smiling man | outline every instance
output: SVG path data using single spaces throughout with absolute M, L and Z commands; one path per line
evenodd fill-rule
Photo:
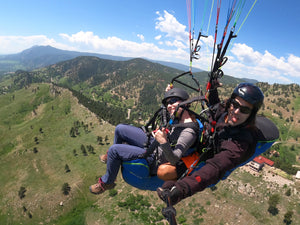
M 224 102 L 220 102 L 217 90 L 217 84 L 215 88 L 210 90 L 209 99 L 210 106 L 209 115 L 209 122 L 205 130 L 204 139 L 202 149 L 206 149 L 206 154 L 203 160 L 205 164 L 191 175 L 177 181 L 168 181 L 164 183 L 162 187 L 157 189 L 157 193 L 162 200 L 165 200 L 165 193 L 168 193 L 172 204 L 176 204 L 183 199 L 203 190 L 211 185 L 216 184 L 219 180 L 223 178 L 226 172 L 230 171 L 248 160 L 254 154 L 257 142 L 259 138 L 260 131 L 255 123 L 257 113 L 263 103 L 264 96 L 260 88 L 250 83 L 240 83 L 234 90 L 230 98 Z

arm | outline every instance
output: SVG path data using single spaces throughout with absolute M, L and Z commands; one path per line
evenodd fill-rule
M 170 162 L 174 166 L 182 157 L 187 150 L 194 144 L 197 139 L 197 135 L 195 131 L 193 129 L 189 128 L 181 129 L 182 128 L 178 129 L 175 129 L 174 133 L 175 132 L 180 132 L 179 136 L 175 134 L 171 134 L 170 138 L 172 139 L 173 138 L 177 139 L 177 143 L 173 149 L 168 141 L 162 142 L 160 143 L 160 147 L 166 160 Z
M 251 153 L 250 145 L 252 145 L 248 142 L 243 142 L 231 141 L 225 140 L 222 146 L 222 151 L 214 156 L 214 157 L 206 161 L 206 164 L 199 170 L 195 172 L 190 176 L 188 176 L 176 182 L 172 181 L 165 182 L 163 186 L 157 190 L 159 197 L 160 195 L 160 190 L 168 189 L 172 191 L 171 192 L 172 203 L 175 204 L 183 199 L 193 195 L 198 192 L 202 191 L 207 187 L 218 182 L 221 179 L 225 172 L 234 168 L 245 160 L 249 155 L 249 150 Z
M 210 105 L 214 105 L 220 102 L 220 101 L 217 89 L 219 87 L 223 85 L 217 80 L 213 80 L 211 86 L 210 90 L 209 88 L 208 100 Z

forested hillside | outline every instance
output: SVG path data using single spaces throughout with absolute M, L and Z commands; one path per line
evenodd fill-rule
M 78 93 L 77 96 L 82 95 L 96 102 L 113 108 L 115 112 L 130 109 L 131 114 L 128 119 L 130 123 L 136 123 L 139 118 L 148 119 L 155 110 L 160 106 L 163 95 L 163 91 L 167 85 L 171 82 L 174 77 L 179 75 L 183 72 L 157 63 L 153 63 L 142 59 L 134 59 L 126 61 L 117 61 L 101 59 L 96 57 L 92 57 L 82 56 L 30 72 L 21 70 L 16 71 L 13 75 L 3 78 L 3 80 L 8 79 L 10 84 L 6 85 L 2 92 L 17 90 L 28 86 L 32 83 L 44 82 L 49 83 L 53 83 L 60 86 L 69 88 L 71 90 Z M 204 89 L 208 76 L 207 72 L 195 73 L 194 76 L 199 82 L 202 89 Z M 222 81 L 225 84 L 237 84 L 242 80 L 227 76 L 223 76 Z M 188 74 L 179 79 L 192 86 L 196 85 L 191 76 Z M 122 117 L 118 122 L 116 118 L 109 121 L 115 124 L 127 118 L 126 114 L 126 118 Z M 187 89 L 192 94 L 193 90 Z M 115 113 L 111 113 L 113 117 Z

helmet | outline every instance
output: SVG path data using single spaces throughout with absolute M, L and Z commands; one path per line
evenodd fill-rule
M 253 108 L 251 113 L 247 120 L 245 121 L 244 125 L 250 124 L 254 124 L 255 122 L 255 118 L 258 111 L 262 105 L 263 103 L 264 97 L 263 93 L 260 88 L 250 83 L 241 83 L 235 88 L 231 96 L 231 99 L 233 99 L 237 97 L 238 96 L 240 97 L 247 102 L 253 105 Z M 226 106 L 229 107 L 229 104 Z
M 255 113 L 259 110 L 263 103 L 264 97 L 264 96 L 260 88 L 250 83 L 241 83 L 235 88 L 231 96 L 231 99 L 233 99 L 238 96 L 240 97 L 249 103 L 253 105 L 253 109 L 255 112 Z
M 188 93 L 182 89 L 178 88 L 173 88 L 169 90 L 170 91 L 165 92 L 164 97 L 162 101 L 162 102 L 165 106 L 166 102 L 166 100 L 169 98 L 173 97 L 177 97 L 184 101 L 188 99 L 189 97 Z

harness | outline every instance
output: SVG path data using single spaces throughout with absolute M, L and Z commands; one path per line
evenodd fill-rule
M 220 117 L 217 112 L 218 108 L 218 105 L 215 105 L 205 110 L 200 114 L 202 119 L 202 127 L 200 126 L 200 130 L 198 131 L 199 135 L 198 139 L 194 145 L 195 150 L 191 155 L 186 156 L 181 159 L 184 163 L 187 169 L 182 175 L 179 179 L 181 179 L 193 172 L 194 169 L 202 162 L 212 157 L 219 152 L 220 152 L 220 148 L 218 146 L 218 133 L 216 127 L 217 121 Z M 202 97 L 201 100 L 206 97 Z M 205 114 L 205 118 L 204 115 L 202 115 Z

